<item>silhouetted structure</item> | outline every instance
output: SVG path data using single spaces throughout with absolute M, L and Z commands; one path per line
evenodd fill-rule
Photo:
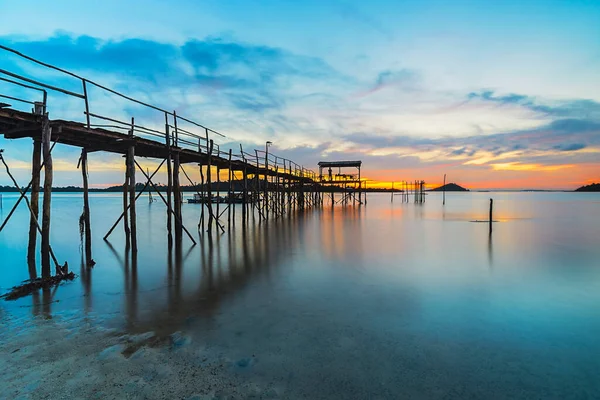
M 318 163 L 319 169 L 319 180 L 325 191 L 329 192 L 332 207 L 337 203 L 345 205 L 352 201 L 354 204 L 363 205 L 362 192 L 363 187 L 361 177 L 361 169 L 362 161 L 322 161 Z M 356 168 L 356 174 L 342 172 L 342 168 Z M 335 192 L 342 192 L 341 198 L 336 201 L 335 196 Z M 323 169 L 327 169 L 328 173 L 327 176 L 323 176 Z M 333 168 L 337 168 L 337 173 L 333 173 Z

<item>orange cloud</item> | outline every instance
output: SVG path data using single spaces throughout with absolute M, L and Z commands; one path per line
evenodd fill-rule
M 544 165 L 531 163 L 531 164 L 516 162 L 510 162 L 508 163 L 499 163 L 489 164 L 493 170 L 500 171 L 533 171 L 542 172 L 555 171 L 567 168 L 572 168 L 576 165 L 571 164 L 557 165 Z

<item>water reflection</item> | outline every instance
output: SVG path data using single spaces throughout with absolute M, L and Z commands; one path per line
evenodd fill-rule
M 493 248 L 492 233 L 490 232 L 488 236 L 488 261 L 490 269 L 492 269 L 493 263 Z
M 238 295 L 239 291 L 253 279 L 263 277 L 268 280 L 272 269 L 283 263 L 296 243 L 301 243 L 307 214 L 300 213 L 294 216 L 289 215 L 264 224 L 243 224 L 234 231 L 224 234 L 201 235 L 197 246 L 185 248 L 177 242 L 172 250 L 164 253 L 164 264 L 160 263 L 159 252 L 154 251 L 153 265 L 147 265 L 146 261 L 138 268 L 139 259 L 146 258 L 143 248 L 136 257 L 125 247 L 122 252 L 106 241 L 105 246 L 122 272 L 123 292 L 108 291 L 109 295 L 122 297 L 123 303 L 124 329 L 129 332 L 141 332 L 154 331 L 158 335 L 167 335 L 181 329 L 190 318 L 205 318 L 209 321 L 225 300 Z M 86 268 L 82 265 L 80 272 L 82 285 L 84 289 L 84 309 L 89 310 L 92 306 L 92 274 L 98 270 Z M 142 290 L 139 281 L 144 281 Z M 148 285 L 148 275 L 152 276 Z
M 331 398 L 336 394 L 360 393 L 354 397 L 375 398 L 387 387 L 386 398 L 433 397 L 461 388 L 465 397 L 486 397 L 476 390 L 501 379 L 501 398 L 515 398 L 527 388 L 533 388 L 521 397 L 535 397 L 537 388 L 564 389 L 585 387 L 588 375 L 597 369 L 599 320 L 597 310 L 599 281 L 597 239 L 600 235 L 596 203 L 573 206 L 544 200 L 542 195 L 529 205 L 524 195 L 514 196 L 513 203 L 498 201 L 500 215 L 511 212 L 520 218 L 497 224 L 491 237 L 486 225 L 468 222 L 481 217 L 481 204 L 487 204 L 488 195 L 469 194 L 449 202 L 444 207 L 432 197 L 423 205 L 389 203 L 389 197 L 372 197 L 368 207 L 337 207 L 290 215 L 265 223 L 239 224 L 224 234 L 199 235 L 197 247 L 175 245 L 169 253 L 164 230 L 164 212 L 156 204 L 140 225 L 156 226 L 154 230 L 140 228 L 140 253 L 133 259 L 116 232 L 113 243 L 95 242 L 95 269 L 80 268 L 78 280 L 60 287 L 56 298 L 50 290 L 33 294 L 33 314 L 46 318 L 63 310 L 93 309 L 103 325 L 130 333 L 152 332 L 162 338 L 174 333 L 194 339 L 178 350 L 194 353 L 211 349 L 232 361 L 228 368 L 247 377 L 261 376 L 303 394 L 305 398 Z M 188 221 L 198 221 L 199 208 L 186 207 Z M 1 242 L 3 255 L 10 251 L 13 237 L 4 236 Z M 558 358 L 567 366 L 578 365 L 582 373 L 556 368 Z M 72 224 L 76 229 L 75 218 L 56 230 L 67 237 Z M 72 239 L 64 242 L 61 255 L 75 250 Z M 181 352 L 168 359 L 180 361 Z M 246 362 L 256 354 L 258 362 Z M 106 202 L 109 213 L 115 208 Z

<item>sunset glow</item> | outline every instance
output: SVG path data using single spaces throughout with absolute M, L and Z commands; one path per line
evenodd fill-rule
M 270 151 L 314 170 L 320 160 L 363 160 L 362 176 L 369 180 L 369 187 L 391 187 L 391 182 L 425 180 L 429 188 L 442 182 L 443 174 L 462 186 L 485 189 L 571 189 L 600 179 L 600 60 L 597 56 L 599 29 L 596 19 L 600 13 L 596 2 L 574 5 L 561 1 L 548 8 L 547 2 L 500 2 L 480 7 L 443 3 L 433 7 L 420 2 L 316 2 L 239 5 L 223 2 L 187 4 L 185 8 L 169 9 L 158 3 L 150 7 L 128 4 L 116 15 L 105 16 L 110 24 L 90 24 L 91 16 L 104 15 L 111 0 L 99 5 L 34 2 L 40 17 L 25 26 L 17 21 L 33 3 L 16 3 L 1 10 L 0 43 L 110 86 L 141 100 L 170 109 L 226 134 L 218 142 L 222 149 L 262 149 L 266 141 L 274 142 Z M 123 158 L 101 153 L 90 155 L 90 184 L 96 188 L 122 183 Z M 133 116 L 147 127 L 161 129 L 161 118 L 120 105 L 115 99 L 90 93 L 95 107 L 125 121 Z M 57 145 L 55 185 L 80 185 L 77 150 Z M 0 136 L 0 145 L 20 181 L 27 181 L 32 145 L 27 141 L 8 141 Z M 49 117 L 82 120 L 81 104 L 56 95 L 49 100 Z M 0 68 L 34 75 L 36 68 L 12 57 L 2 57 Z M 247 23 L 249 14 L 270 17 L 259 29 Z M 199 180 L 198 166 L 186 166 L 193 180 Z M 161 23 L 165 11 L 179 23 Z M 8 177 L 0 174 L 0 184 L 9 185 Z M 471 22 L 501 20 L 501 25 Z M 519 30 L 498 27 L 520 26 Z

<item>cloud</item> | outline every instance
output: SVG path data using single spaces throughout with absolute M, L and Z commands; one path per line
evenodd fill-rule
M 358 94 L 358 97 L 368 96 L 388 87 L 396 86 L 406 90 L 413 90 L 418 80 L 418 75 L 416 71 L 405 69 L 399 70 L 386 70 L 379 73 L 376 78 L 375 82 L 371 88 Z
M 376 149 L 381 153 L 387 153 L 381 149 L 389 148 L 389 153 L 395 153 L 400 156 L 417 155 L 422 159 L 434 161 L 438 158 L 449 160 L 457 158 L 470 165 L 489 165 L 498 160 L 530 161 L 536 159 L 546 163 L 560 163 L 564 158 L 576 153 L 589 150 L 590 157 L 579 155 L 577 160 L 570 159 L 569 164 L 590 162 L 590 158 L 597 157 L 600 150 L 600 123 L 594 121 L 566 119 L 554 121 L 535 129 L 518 130 L 487 135 L 474 135 L 462 137 L 440 137 L 434 139 L 410 136 L 402 134 L 382 136 L 359 132 L 345 135 L 344 139 L 368 149 Z M 519 170 L 515 167 L 511 170 Z
M 505 95 L 496 95 L 494 91 L 488 90 L 483 90 L 478 92 L 470 92 L 467 96 L 467 102 L 476 101 L 494 103 L 500 106 L 505 106 L 509 105 L 518 106 L 528 109 L 534 112 L 544 114 L 551 117 L 589 119 L 600 119 L 600 103 L 587 99 L 582 99 L 555 101 L 541 101 L 536 97 L 512 93 Z
M 568 168 L 572 168 L 575 166 L 570 164 L 562 165 L 546 165 L 526 163 L 516 162 L 510 162 L 506 163 L 494 163 L 490 164 L 492 169 L 498 171 L 529 171 L 546 172 L 550 172 Z
M 574 144 L 555 145 L 553 148 L 560 151 L 575 151 L 583 149 L 587 147 L 585 144 L 579 143 L 572 143 Z
M 280 48 L 228 41 L 217 37 L 209 37 L 202 40 L 191 40 L 179 45 L 140 39 L 104 40 L 88 36 L 74 36 L 60 34 L 43 40 L 28 40 L 4 37 L 0 40 L 28 55 L 102 82 L 112 81 L 115 88 L 129 93 L 133 90 L 145 90 L 152 93 L 175 91 L 192 90 L 215 103 L 220 103 L 245 112 L 264 112 L 270 109 L 279 109 L 285 104 L 286 98 L 291 97 L 290 88 L 300 84 L 309 89 L 308 93 L 317 93 L 323 88 L 323 81 L 335 82 L 346 79 L 321 59 L 292 53 Z M 16 60 L 11 69 L 22 67 Z M 81 86 L 80 81 L 72 84 Z M 1 63 L 6 66 L 8 60 Z

